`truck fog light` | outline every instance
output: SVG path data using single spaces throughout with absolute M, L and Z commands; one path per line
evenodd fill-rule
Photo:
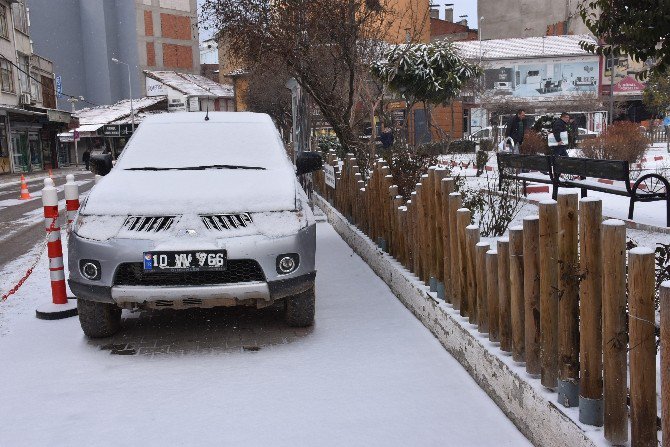
M 82 274 L 86 279 L 91 280 L 99 280 L 101 276 L 101 269 L 100 265 L 98 261 L 90 260 L 80 260 L 80 270 Z
M 299 254 L 285 254 L 277 257 L 277 272 L 280 274 L 288 274 L 294 271 L 298 268 L 299 262 Z

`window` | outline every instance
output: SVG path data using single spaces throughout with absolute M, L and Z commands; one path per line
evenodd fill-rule
M 17 3 L 12 4 L 12 12 L 14 23 L 15 29 L 25 34 L 29 33 L 28 32 L 28 22 L 24 0 L 21 0 Z
M 0 90 L 7 92 L 15 92 L 14 88 L 12 68 L 11 64 L 6 59 L 0 59 Z
M 19 77 L 19 84 L 21 93 L 30 93 L 29 71 L 30 67 L 29 61 L 29 57 L 25 55 L 20 54 L 18 55 Z
M 8 29 L 6 11 L 6 7 L 2 5 L 0 5 L 0 37 L 7 38 L 8 38 Z

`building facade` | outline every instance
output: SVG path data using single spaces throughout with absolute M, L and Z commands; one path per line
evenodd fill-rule
M 196 0 L 60 0 L 55 8 L 53 0 L 28 0 L 33 31 L 33 44 L 36 51 L 54 62 L 54 69 L 64 92 L 77 97 L 82 96 L 86 100 L 78 102 L 77 107 L 83 107 L 99 104 L 110 104 L 130 97 L 129 70 L 133 97 L 145 96 L 143 70 L 173 70 L 188 73 L 200 73 Z M 58 105 L 62 108 L 70 107 L 65 97 L 57 97 Z M 128 65 L 113 62 L 113 57 Z
M 71 121 L 70 113 L 56 110 L 53 65 L 51 61 L 34 53 L 32 48 L 28 12 L 24 0 L 0 0 L 0 174 L 14 172 L 27 172 L 58 167 L 68 162 L 59 157 L 57 133 L 67 129 Z
M 577 12 L 577 6 L 580 0 L 478 0 L 479 32 L 483 40 L 532 37 L 539 37 L 549 35 L 582 34 L 588 34 L 589 32 Z

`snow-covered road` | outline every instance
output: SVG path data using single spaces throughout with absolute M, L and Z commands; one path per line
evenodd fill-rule
M 0 446 L 95 446 L 99 445 L 186 446 L 522 446 L 530 444 L 466 372 L 325 222 L 318 225 L 317 317 L 315 327 L 299 331 L 284 326 L 276 308 L 262 311 L 214 310 L 180 313 L 124 314 L 124 332 L 106 343 L 85 340 L 76 318 L 52 322 L 34 319 L 34 307 L 50 299 L 45 261 L 22 290 L 0 306 L 0 356 L 2 360 Z M 0 289 L 29 261 L 24 258 L 0 273 Z

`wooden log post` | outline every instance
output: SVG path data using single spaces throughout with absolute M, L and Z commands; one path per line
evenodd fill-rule
M 628 441 L 627 364 L 626 291 L 626 230 L 624 222 L 617 220 L 606 220 L 602 225 L 603 267 L 603 337 L 604 427 L 605 438 L 614 445 L 624 445 Z
M 541 375 L 540 352 L 540 288 L 539 265 L 539 216 L 529 216 L 523 219 L 523 250 L 524 272 L 525 330 L 525 342 L 526 370 L 529 375 L 537 376 Z
M 411 200 L 407 202 L 410 208 L 408 217 L 411 223 L 410 233 L 411 235 L 411 245 L 410 249 L 411 265 L 410 271 L 418 276 L 418 256 L 415 254 L 418 246 L 418 236 L 417 219 L 418 215 L 417 211 L 417 203 L 418 199 L 416 191 L 411 192 Z
M 629 327 L 630 339 L 629 343 L 630 379 L 631 446 L 636 447 L 648 447 L 657 446 L 657 422 L 655 317 L 654 303 L 655 293 L 655 254 L 653 249 L 644 247 L 638 247 L 631 250 L 628 257 L 629 273 Z
M 398 229 L 397 227 L 396 210 L 400 203 L 400 202 L 396 200 L 398 193 L 398 185 L 391 185 L 388 189 L 388 211 L 389 231 L 388 235 L 389 241 L 387 242 L 388 246 L 388 253 L 395 257 L 397 253 L 396 248 L 396 241 Z
M 426 260 L 428 268 L 428 281 L 431 292 L 437 292 L 438 275 L 437 270 L 437 246 L 435 245 L 436 235 L 436 214 L 435 210 L 436 204 L 435 202 L 436 166 L 431 166 L 428 170 L 428 175 L 426 179 L 426 214 L 425 229 L 427 237 L 426 253 L 427 257 Z
M 424 276 L 425 266 L 424 262 L 425 248 L 425 242 L 423 228 L 424 219 L 423 218 L 423 188 L 421 183 L 417 183 L 416 190 L 417 195 L 416 198 L 416 242 L 417 242 L 415 254 L 417 269 L 416 274 L 420 281 L 424 281 Z
M 459 296 L 461 297 L 460 316 L 469 316 L 470 310 L 468 303 L 468 284 L 467 271 L 468 267 L 467 256 L 467 228 L 470 224 L 471 220 L 471 213 L 469 209 L 465 208 L 461 208 L 457 210 L 457 231 L 458 243 L 459 273 Z
M 437 293 L 439 299 L 445 300 L 445 294 L 444 259 L 444 232 L 446 231 L 443 219 L 443 206 L 445 202 L 443 199 L 442 180 L 446 178 L 448 172 L 445 168 L 440 168 L 435 170 L 434 193 L 434 205 L 435 213 L 434 222 L 436 230 L 434 243 L 436 248 L 435 255 L 436 274 L 438 283 L 437 286 Z
M 486 252 L 487 291 L 488 299 L 488 314 L 489 340 L 492 342 L 499 342 L 499 305 L 498 282 L 498 252 L 492 249 Z
M 421 222 L 422 244 L 421 256 L 422 272 L 421 278 L 425 285 L 429 285 L 431 276 L 431 252 L 434 247 L 430 247 L 430 227 L 429 223 L 430 207 L 432 197 L 432 193 L 430 189 L 431 183 L 429 179 L 429 174 L 424 174 L 421 178 L 422 189 L 421 196 Z
M 454 179 L 450 178 L 446 178 L 441 181 L 442 223 L 444 230 L 442 234 L 443 241 L 442 243 L 443 249 L 442 253 L 443 259 L 443 266 L 444 270 L 443 274 L 445 286 L 445 299 L 447 302 L 451 302 L 453 295 L 453 290 L 451 276 L 451 261 L 450 250 L 451 230 L 449 224 L 449 197 L 454 189 Z
M 467 297 L 469 313 L 469 322 L 473 324 L 478 324 L 477 309 L 478 311 L 477 294 L 477 277 L 476 246 L 480 240 L 480 228 L 476 225 L 470 225 L 466 227 L 466 244 L 467 290 Z
M 512 352 L 513 360 L 517 362 L 525 362 L 525 331 L 524 284 L 523 245 L 523 227 L 516 226 L 509 229 L 509 257 L 510 279 L 510 315 L 512 334 Z
M 558 385 L 558 256 L 558 217 L 557 202 L 550 199 L 539 202 L 540 229 L 539 244 L 540 270 L 540 305 L 541 357 L 542 374 L 541 382 L 547 388 L 556 390 Z
M 670 447 L 670 281 L 664 281 L 661 287 L 660 296 L 660 336 L 661 340 L 660 345 L 661 394 L 662 414 L 663 442 L 662 447 Z
M 487 276 L 486 254 L 490 248 L 489 242 L 480 242 L 475 245 L 476 261 L 477 297 L 477 307 L 478 331 L 483 334 L 488 333 L 489 329 L 488 304 Z
M 450 240 L 450 260 L 452 288 L 452 303 L 455 310 L 460 310 L 461 304 L 461 298 L 460 293 L 461 289 L 460 282 L 460 266 L 459 247 L 457 231 L 457 210 L 462 207 L 462 198 L 460 193 L 455 192 L 449 195 L 449 226 L 451 235 Z
M 500 238 L 497 242 L 498 264 L 498 288 L 499 310 L 499 327 L 500 349 L 504 352 L 512 352 L 512 337 L 511 322 L 510 273 L 509 242 L 509 238 Z
M 577 407 L 579 402 L 579 312 L 578 295 L 579 291 L 578 270 L 578 194 L 572 193 L 558 193 L 558 217 L 559 221 L 558 236 L 558 280 L 559 298 L 558 321 L 558 349 L 559 367 L 558 400 L 564 407 Z
M 580 283 L 580 384 L 579 409 L 579 418 L 581 422 L 590 425 L 603 426 L 603 414 L 602 395 L 603 391 L 602 376 L 602 245 L 601 237 L 602 203 L 599 199 L 585 198 L 580 200 L 580 219 L 579 224 L 580 232 L 580 267 L 582 279 Z

